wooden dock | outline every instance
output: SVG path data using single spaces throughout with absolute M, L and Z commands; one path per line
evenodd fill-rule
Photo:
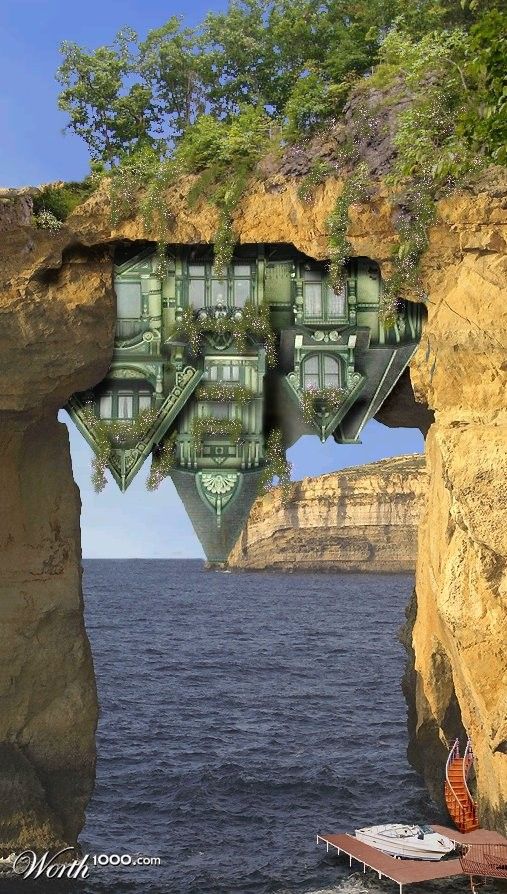
M 463 876 L 460 860 L 456 859 L 435 862 L 429 861 L 399 859 L 383 853 L 377 849 L 360 841 L 350 834 L 343 834 L 317 835 L 317 843 L 325 843 L 327 852 L 331 848 L 348 856 L 350 867 L 353 859 L 363 865 L 363 873 L 369 868 L 377 872 L 379 879 L 386 877 L 399 885 L 400 894 L 404 891 L 402 886 L 439 879 Z
M 325 843 L 327 851 L 334 849 L 340 854 L 348 855 L 350 867 L 354 859 L 363 865 L 363 873 L 368 868 L 376 872 L 379 878 L 387 878 L 398 884 L 400 894 L 402 894 L 404 886 L 447 878 L 462 877 L 469 875 L 469 871 L 464 871 L 461 858 L 434 861 L 428 861 L 409 859 L 399 859 L 386 854 L 375 848 L 360 841 L 352 835 L 345 833 L 341 834 L 317 834 L 317 843 Z M 454 829 L 439 825 L 432 825 L 432 830 L 450 839 L 456 844 L 470 846 L 470 852 L 474 851 L 472 846 L 507 846 L 507 839 L 498 833 L 480 828 L 468 833 L 462 833 Z

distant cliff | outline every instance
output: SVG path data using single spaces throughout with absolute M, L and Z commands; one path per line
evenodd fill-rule
M 286 571 L 336 571 L 403 572 L 415 570 L 417 547 L 417 529 L 426 491 L 427 479 L 423 456 L 411 455 L 390 459 L 293 483 L 285 499 L 280 488 L 276 488 L 254 504 L 246 526 L 230 557 L 230 567 L 246 569 L 282 568 Z

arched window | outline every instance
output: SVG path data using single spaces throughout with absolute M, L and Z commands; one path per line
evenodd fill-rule
M 340 388 L 342 384 L 341 365 L 340 360 L 329 354 L 312 354 L 305 357 L 302 363 L 302 386 L 304 390 L 314 390 L 324 388 Z

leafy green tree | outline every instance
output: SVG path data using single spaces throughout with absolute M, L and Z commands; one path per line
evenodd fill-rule
M 471 27 L 465 74 L 473 86 L 473 94 L 458 124 L 458 129 L 472 144 L 476 149 L 488 155 L 496 162 L 502 164 L 507 162 L 507 11 L 499 9 L 490 9 Z
M 135 32 L 127 28 L 118 33 L 112 46 L 101 47 L 91 52 L 86 51 L 74 43 L 66 42 L 61 45 L 63 61 L 57 73 L 57 80 L 64 87 L 59 96 L 59 108 L 67 113 L 70 119 L 67 127 L 85 140 L 89 148 L 92 159 L 101 160 L 110 165 L 118 161 L 124 153 L 140 144 L 153 141 L 151 131 L 154 124 L 156 112 L 150 88 L 137 81 L 128 85 L 136 70 L 136 59 L 135 48 L 137 37 Z
M 198 44 L 201 57 L 201 75 L 206 92 L 206 99 L 213 114 L 220 116 L 235 114 L 243 104 L 269 103 L 277 89 L 274 79 L 275 69 L 271 36 L 268 20 L 271 3 L 267 0 L 241 0 L 231 4 L 225 13 L 211 13 L 206 16 L 201 29 Z
M 399 153 L 405 157 L 404 172 L 451 170 L 462 147 L 498 161 L 505 160 L 505 9 L 499 0 L 266 0 L 233 0 L 225 12 L 208 14 L 196 29 L 185 28 L 176 16 L 140 41 L 131 29 L 120 31 L 112 45 L 89 52 L 70 42 L 62 45 L 63 61 L 57 76 L 63 88 L 58 105 L 70 115 L 68 127 L 86 141 L 93 159 L 111 167 L 132 153 L 138 157 L 145 146 L 161 157 L 171 156 L 183 140 L 182 152 L 198 166 L 211 162 L 224 133 L 219 122 L 231 123 L 239 116 L 246 127 L 245 107 L 250 107 L 285 127 L 285 138 L 297 141 L 337 118 L 355 82 L 362 81 L 363 86 L 402 85 L 412 93 L 412 109 L 401 117 L 397 142 Z
M 203 91 L 200 67 L 200 58 L 197 52 L 195 32 L 189 28 L 182 28 L 179 17 L 172 17 L 164 26 L 149 32 L 146 38 L 139 46 L 138 73 L 151 90 L 157 123 L 157 130 L 171 140 L 182 133 L 206 109 L 206 97 Z

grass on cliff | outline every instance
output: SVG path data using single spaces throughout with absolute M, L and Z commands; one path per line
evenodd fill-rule
M 63 222 L 76 208 L 90 197 L 96 188 L 96 181 L 91 175 L 80 182 L 68 182 L 60 184 L 50 184 L 44 187 L 33 196 L 33 212 L 37 217 L 45 212 L 50 214 L 58 221 Z

